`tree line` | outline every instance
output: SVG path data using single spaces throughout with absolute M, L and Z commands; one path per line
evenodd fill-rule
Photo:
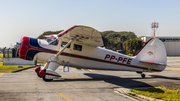
M 112 51 L 117 51 L 117 50 L 124 54 L 132 55 L 136 55 L 134 54 L 142 47 L 144 43 L 141 39 L 142 38 L 137 37 L 135 33 L 134 32 L 126 31 L 117 32 L 113 31 L 102 31 L 104 32 L 100 32 L 102 36 L 102 39 L 104 43 L 104 47 L 107 49 L 114 50 Z M 46 38 L 42 36 L 47 35 L 57 34 L 63 31 L 64 30 L 59 30 L 61 31 L 47 31 L 42 34 L 39 37 L 38 35 L 38 39 L 43 39 Z

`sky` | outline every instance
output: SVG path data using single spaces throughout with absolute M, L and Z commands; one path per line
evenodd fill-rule
M 151 23 L 155 21 L 159 23 L 159 27 L 156 32 L 156 36 L 180 36 L 180 0 L 0 0 L 0 47 L 9 47 L 19 41 L 24 36 L 33 37 L 31 38 L 36 38 L 44 32 L 47 31 L 52 31 L 65 30 L 75 25 L 83 25 L 92 27 L 99 31 L 105 31 L 109 30 L 120 31 L 129 31 L 133 32 L 138 36 L 152 36 L 153 32 L 151 28 Z

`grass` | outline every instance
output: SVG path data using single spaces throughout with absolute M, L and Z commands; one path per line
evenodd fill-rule
M 0 58 L 3 59 L 3 54 L 0 54 Z M 9 54 L 9 58 L 12 58 L 12 54 Z M 8 54 L 5 54 L 5 57 L 8 57 Z
M 0 61 L 4 60 L 3 59 L 3 54 L 0 54 Z
M 34 67 L 36 65 L 3 65 L 3 63 L 0 63 L 0 73 L 8 73 L 22 69 L 30 67 Z
M 136 96 L 136 94 L 132 93 L 127 93 L 131 96 Z
M 130 91 L 136 94 L 143 95 L 145 96 L 154 98 L 163 100 L 168 101 L 180 101 L 180 91 L 174 90 L 169 89 L 161 88 L 163 86 L 158 87 L 160 88 L 155 88 L 141 89 L 133 89 Z
M 36 65 L 3 65 L 3 63 L 0 63 L 0 73 L 8 73 L 22 69 L 30 67 L 34 67 Z M 0 54 L 0 61 L 3 61 L 3 54 Z
M 44 63 L 44 62 L 37 60 L 37 63 Z

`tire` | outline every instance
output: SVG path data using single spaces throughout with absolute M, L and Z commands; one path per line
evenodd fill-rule
M 141 77 L 144 78 L 145 78 L 145 74 L 141 74 Z
M 39 73 L 39 71 L 37 74 L 39 78 L 42 78 Z
M 54 79 L 46 79 L 44 74 L 43 79 L 45 82 L 50 82 Z

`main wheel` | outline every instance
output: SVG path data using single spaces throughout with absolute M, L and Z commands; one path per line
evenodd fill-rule
M 141 77 L 144 78 L 145 78 L 145 74 L 141 74 Z
M 54 79 L 46 79 L 44 74 L 43 79 L 45 82 L 50 82 Z

